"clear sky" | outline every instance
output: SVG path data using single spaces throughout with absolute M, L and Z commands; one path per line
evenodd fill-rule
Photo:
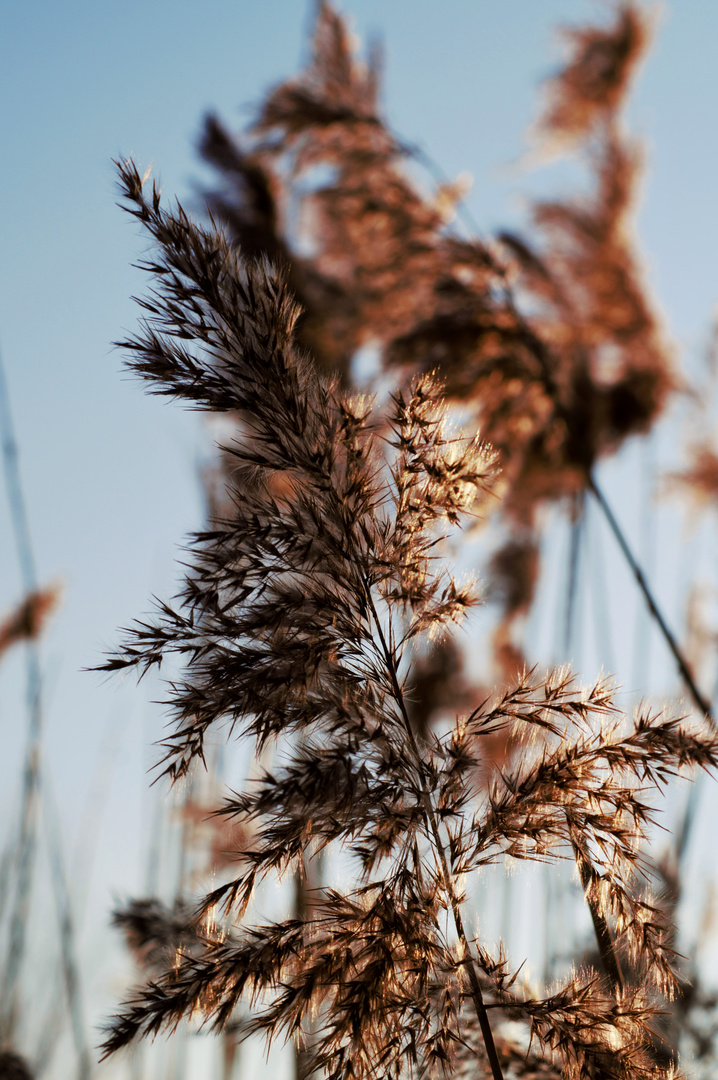
M 91 804 L 101 830 L 84 949 L 89 963 L 113 896 L 140 889 L 149 805 L 145 773 L 162 720 L 144 692 L 79 671 L 98 662 L 120 627 L 147 610 L 149 594 L 171 592 L 176 544 L 204 515 L 197 471 L 207 447 L 199 419 L 142 394 L 141 387 L 121 373 L 121 357 L 110 343 L 134 327 L 137 313 L 129 297 L 145 286 L 132 264 L 145 249 L 137 228 L 116 208 L 112 157 L 133 155 L 141 168 L 151 164 L 165 191 L 196 207 L 203 174 L 194 150 L 202 116 L 210 108 L 239 129 L 265 87 L 298 70 L 313 9 L 305 0 L 126 0 L 121 4 L 82 0 L 25 0 L 1 5 L 0 76 L 2 168 L 0 174 L 0 345 L 10 388 L 25 490 L 41 582 L 60 577 L 65 583 L 64 601 L 45 643 L 48 759 L 63 828 L 72 848 L 99 755 L 113 760 L 98 786 L 107 796 Z M 475 179 L 467 204 L 484 231 L 521 221 L 521 191 L 555 191 L 560 169 L 528 178 L 515 167 L 526 147 L 522 134 L 536 113 L 536 86 L 559 59 L 554 27 L 604 11 L 605 5 L 577 0 L 341 0 L 361 38 L 378 34 L 386 49 L 385 104 L 390 121 L 406 140 L 420 143 L 451 177 L 468 170 Z M 676 0 L 661 6 L 656 46 L 640 76 L 630 113 L 632 127 L 646 140 L 649 170 L 638 227 L 655 288 L 676 338 L 694 362 L 705 342 L 718 292 L 718 215 L 714 204 L 718 171 L 718 82 L 715 64 L 718 5 L 700 0 Z M 0 805 L 5 820 L 14 805 L 25 724 L 19 656 L 0 667 Z M 0 498 L 0 610 L 8 609 L 21 595 L 6 503 Z M 101 993 L 118 992 L 107 976 Z

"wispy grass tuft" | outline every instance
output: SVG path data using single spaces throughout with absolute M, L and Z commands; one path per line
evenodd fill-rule
M 163 771 L 175 782 L 203 755 L 207 732 L 221 724 L 261 748 L 275 742 L 283 754 L 249 789 L 229 795 L 218 814 L 246 823 L 247 846 L 236 852 L 235 875 L 201 899 L 191 917 L 135 910 L 131 932 L 174 942 L 175 954 L 154 979 L 138 989 L 108 1026 L 104 1054 L 194 1017 L 213 1030 L 226 1027 L 243 1002 L 254 1009 L 246 1031 L 304 1042 L 305 1065 L 331 1079 L 451 1074 L 470 1053 L 475 1070 L 500 1080 L 516 1049 L 494 1036 L 494 1017 L 518 1017 L 541 1057 L 563 1068 L 565 1077 L 645 1078 L 658 1076 L 649 1036 L 661 1001 L 675 990 L 669 927 L 647 893 L 641 845 L 655 813 L 653 793 L 680 770 L 717 765 L 715 738 L 679 719 L 642 712 L 632 722 L 621 714 L 609 681 L 581 688 L 567 671 L 528 675 L 449 726 L 441 736 L 413 724 L 408 694 L 424 640 L 450 633 L 478 601 L 471 585 L 459 585 L 445 563 L 444 539 L 478 509 L 497 479 L 496 453 L 474 436 L 450 429 L 440 380 L 424 373 L 392 398 L 388 429 L 375 420 L 371 402 L 319 373 L 294 337 L 299 311 L 284 274 L 264 259 L 245 261 L 218 230 L 196 226 L 179 206 L 166 211 L 154 186 L 147 195 L 133 162 L 119 163 L 123 198 L 154 240 L 154 254 L 141 264 L 153 279 L 139 333 L 125 343 L 131 367 L 155 393 L 181 398 L 194 408 L 233 413 L 241 422 L 226 452 L 250 478 L 224 518 L 190 540 L 184 584 L 174 603 L 159 603 L 154 620 L 134 624 L 104 670 L 134 668 L 140 675 L 173 653 L 184 662 L 184 674 L 167 688 L 171 729 L 164 743 Z M 577 857 L 589 903 L 609 929 L 617 955 L 628 958 L 638 985 L 619 984 L 595 970 L 580 971 L 544 999 L 524 992 L 514 971 L 467 932 L 467 890 L 473 874 L 507 857 L 544 861 Z M 256 887 L 267 875 L 301 870 L 309 856 L 330 845 L 341 846 L 354 870 L 343 889 L 319 888 L 304 916 L 275 923 L 245 922 Z M 496 763 L 492 738 L 506 735 L 502 765 Z

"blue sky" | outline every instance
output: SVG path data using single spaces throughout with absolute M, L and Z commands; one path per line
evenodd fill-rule
M 305 0 L 128 0 L 122 4 L 69 0 L 4 4 L 0 64 L 3 165 L 0 176 L 0 344 L 11 392 L 25 491 L 41 580 L 63 579 L 65 599 L 45 644 L 48 758 L 66 835 L 76 835 L 94 765 L 109 745 L 115 765 L 103 815 L 89 915 L 94 926 L 115 895 L 141 888 L 142 853 L 150 805 L 145 773 L 162 720 L 143 691 L 83 673 L 116 638 L 116 629 L 147 610 L 149 595 L 171 593 L 176 549 L 186 531 L 201 524 L 203 511 L 198 472 L 207 440 L 198 418 L 143 395 L 141 387 L 121 373 L 121 357 L 110 343 L 134 327 L 137 313 L 129 297 L 144 287 L 132 265 L 145 247 L 136 227 L 116 208 L 112 157 L 132 154 L 142 168 L 151 164 L 165 191 L 196 207 L 203 173 L 194 150 L 202 116 L 210 108 L 238 129 L 266 87 L 298 69 L 312 12 Z M 559 59 L 554 27 L 606 10 L 587 0 L 357 0 L 343 2 L 359 36 L 379 35 L 386 48 L 385 103 L 392 124 L 407 140 L 420 143 L 451 177 L 467 170 L 475 179 L 467 204 L 484 231 L 521 221 L 523 191 L 555 192 L 567 175 L 560 167 L 529 177 L 516 167 L 526 148 L 523 135 L 536 110 L 536 86 Z M 715 73 L 718 5 L 690 0 L 661 6 L 656 47 L 641 73 L 630 112 L 631 125 L 646 141 L 649 168 L 638 226 L 654 289 L 690 364 L 696 363 L 707 337 L 718 290 L 718 215 L 716 211 L 718 84 Z M 15 657 L 0 668 L 0 713 L 4 751 L 0 765 L 0 801 L 7 815 L 21 758 L 24 723 L 20 658 Z M 6 504 L 0 499 L 0 610 L 19 599 L 20 588 Z

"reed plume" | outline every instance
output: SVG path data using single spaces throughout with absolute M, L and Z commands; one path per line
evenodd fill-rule
M 414 729 L 406 699 L 415 655 L 427 638 L 448 636 L 477 602 L 472 583 L 458 583 L 444 563 L 442 543 L 497 482 L 496 454 L 479 439 L 450 428 L 440 382 L 427 373 L 393 395 L 387 428 L 375 422 L 371 402 L 319 373 L 293 335 L 299 312 L 284 275 L 264 259 L 246 261 L 219 231 L 195 225 L 179 205 L 166 211 L 155 185 L 147 196 L 134 163 L 121 162 L 120 183 L 129 210 L 154 240 L 154 253 L 139 265 L 153 278 L 139 332 L 124 343 L 129 365 L 156 393 L 186 400 L 190 407 L 235 415 L 241 422 L 225 451 L 248 478 L 227 516 L 190 540 L 183 586 L 174 603 L 159 602 L 154 618 L 135 623 L 103 669 L 145 672 L 174 655 L 185 671 L 167 687 L 171 729 L 164 742 L 163 772 L 175 782 L 201 759 L 210 727 L 282 751 L 254 786 L 229 794 L 217 813 L 249 824 L 253 843 L 237 852 L 236 874 L 203 897 L 190 919 L 172 929 L 175 953 L 163 972 L 135 992 L 109 1026 L 103 1051 L 110 1054 L 138 1037 L 171 1030 L 186 1016 L 221 1030 L 244 1002 L 255 1006 L 245 1030 L 276 1039 L 305 1038 L 307 1061 L 327 1078 L 445 1074 L 465 1066 L 499 1080 L 517 1049 L 494 1035 L 489 1016 L 519 1018 L 542 1059 L 562 1067 L 565 1077 L 657 1078 L 649 1036 L 661 996 L 676 991 L 668 926 L 643 886 L 641 845 L 656 812 L 650 794 L 687 767 L 714 768 L 718 754 L 715 738 L 681 720 L 641 711 L 632 723 L 620 714 L 611 685 L 602 680 L 582 691 L 567 672 L 526 676 L 438 733 Z M 543 999 L 525 992 L 503 956 L 493 956 L 472 929 L 467 892 L 478 870 L 507 858 L 549 861 L 577 857 L 585 890 L 636 974 L 637 986 L 613 984 L 594 970 L 581 970 Z M 320 888 L 306 917 L 263 924 L 251 904 L 256 887 L 269 874 L 290 872 L 321 849 L 343 860 L 342 887 Z M 492 767 L 488 784 L 476 783 L 487 742 L 501 732 L 511 736 L 502 768 Z M 134 934 L 158 912 L 135 912 Z
M 350 383 L 357 373 L 356 357 L 369 348 L 391 379 L 409 381 L 418 373 L 439 370 L 448 399 L 468 410 L 501 457 L 500 504 L 506 554 L 539 549 L 538 508 L 556 502 L 575 506 L 592 483 L 593 467 L 635 435 L 648 433 L 662 414 L 676 386 L 672 350 L 649 292 L 632 222 L 642 169 L 641 146 L 627 131 L 624 114 L 633 79 L 651 40 L 651 15 L 640 2 L 616 3 L 604 24 L 566 30 L 566 60 L 545 87 L 543 110 L 534 132 L 539 158 L 568 152 L 584 164 L 590 183 L 581 196 L 534 203 L 529 233 L 503 232 L 492 240 L 458 224 L 455 212 L 464 191 L 459 181 L 420 186 L 406 162 L 427 157 L 394 133 L 382 111 L 380 55 L 358 56 L 343 18 L 325 1 L 318 8 L 311 59 L 304 71 L 269 92 L 243 136 L 233 137 L 216 117 L 207 118 L 199 150 L 215 170 L 216 184 L 207 194 L 209 206 L 235 243 L 250 257 L 261 252 L 287 266 L 289 283 L 303 310 L 295 331 L 321 368 Z M 532 603 L 535 580 L 524 576 L 525 593 L 519 609 L 505 610 L 495 637 L 497 669 L 508 682 L 523 668 L 520 622 Z

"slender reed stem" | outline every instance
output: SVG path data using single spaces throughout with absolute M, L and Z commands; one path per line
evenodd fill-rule
M 20 825 L 17 849 L 17 881 L 10 923 L 10 947 L 3 974 L 3 1006 L 0 1022 L 2 1038 L 11 1039 L 16 1021 L 18 983 L 24 957 L 38 830 L 41 781 L 41 754 L 43 731 L 43 716 L 39 652 L 36 641 L 28 640 L 26 648 L 28 725 L 22 788 Z M 0 359 L 0 433 L 2 440 L 2 456 L 8 500 L 24 590 L 28 594 L 35 590 L 37 582 L 27 514 L 20 476 L 17 447 L 4 368 Z
M 581 851 L 581 837 L 572 831 L 572 847 L 579 872 L 586 902 L 590 912 L 599 953 L 604 971 L 613 991 L 617 993 L 623 990 L 624 981 L 607 919 L 602 915 L 594 898 L 590 893 L 591 875 L 588 863 Z M 571 525 L 571 539 L 570 562 L 566 606 L 565 633 L 565 654 L 568 659 L 573 643 L 578 576 L 581 548 L 585 523 L 585 510 L 583 492 L 575 500 Z
M 84 1027 L 84 1021 L 80 989 L 80 976 L 76 950 L 76 935 L 67 876 L 64 864 L 57 806 L 50 803 L 47 783 L 43 806 L 50 858 L 51 870 L 60 932 L 62 969 L 68 1000 L 73 1037 L 78 1060 L 78 1080 L 89 1080 L 92 1070 L 92 1061 Z
M 567 661 L 574 641 L 576 622 L 577 594 L 578 588 L 579 566 L 581 559 L 581 550 L 585 521 L 583 497 L 579 494 L 575 499 L 572 513 L 569 564 L 569 571 L 566 600 L 564 653 Z
M 38 642 L 31 638 L 26 645 L 28 726 L 23 779 L 21 820 L 18 841 L 17 885 L 10 923 L 10 945 L 4 973 L 0 1017 L 0 1038 L 11 1039 L 14 1033 L 20 976 L 24 959 L 37 847 L 42 789 L 42 755 L 44 720 L 42 675 Z M 4 367 L 0 357 L 0 432 L 4 473 L 23 587 L 28 596 L 37 589 L 36 567 L 19 467 L 19 458 Z M 86 1080 L 91 1070 L 80 997 L 80 983 L 69 891 L 61 856 L 59 835 L 49 835 L 48 839 L 55 892 L 55 902 L 60 925 L 62 963 L 81 1080 Z
M 675 659 L 681 675 L 696 706 L 705 716 L 715 729 L 716 721 L 712 714 L 711 705 L 698 689 L 687 661 L 657 604 L 655 597 L 647 582 L 644 574 L 631 549 L 624 533 L 592 474 L 588 473 L 587 484 L 597 501 L 611 529 L 645 599 L 650 612 L 658 626 L 671 652 Z
M 462 950 L 471 988 L 471 993 L 494 1080 L 503 1080 L 503 1075 L 488 1017 L 475 964 L 465 930 L 459 902 L 453 887 L 450 871 L 426 779 L 422 755 L 412 728 L 397 675 L 395 658 L 387 643 L 369 586 L 366 585 L 367 602 L 375 623 L 392 688 L 394 699 L 400 711 L 410 747 L 419 773 L 424 811 L 432 840 L 438 859 L 440 871 L 446 893 L 449 899 L 456 931 Z
M 585 897 L 591 916 L 603 968 L 613 991 L 617 993 L 622 992 L 624 985 L 623 976 L 608 923 L 605 917 L 601 914 L 595 901 L 589 894 L 591 882 L 591 874 L 587 861 L 581 854 L 579 837 L 572 837 L 572 845 L 576 862 L 578 866 Z
M 612 531 L 640 589 L 644 596 L 650 613 L 657 624 L 677 664 L 681 675 L 696 706 L 706 717 L 714 728 L 718 726 L 712 714 L 711 705 L 698 689 L 689 666 L 657 603 L 654 595 L 647 582 L 643 571 L 632 551 L 625 535 L 595 479 L 592 471 L 588 468 L 586 476 L 586 486 L 591 491 L 600 507 Z M 542 341 L 533 333 L 516 306 L 511 289 L 506 285 L 505 298 L 510 310 L 524 331 L 532 336 L 532 341 L 537 351 L 537 358 L 541 362 L 546 388 L 558 402 L 546 349 Z

